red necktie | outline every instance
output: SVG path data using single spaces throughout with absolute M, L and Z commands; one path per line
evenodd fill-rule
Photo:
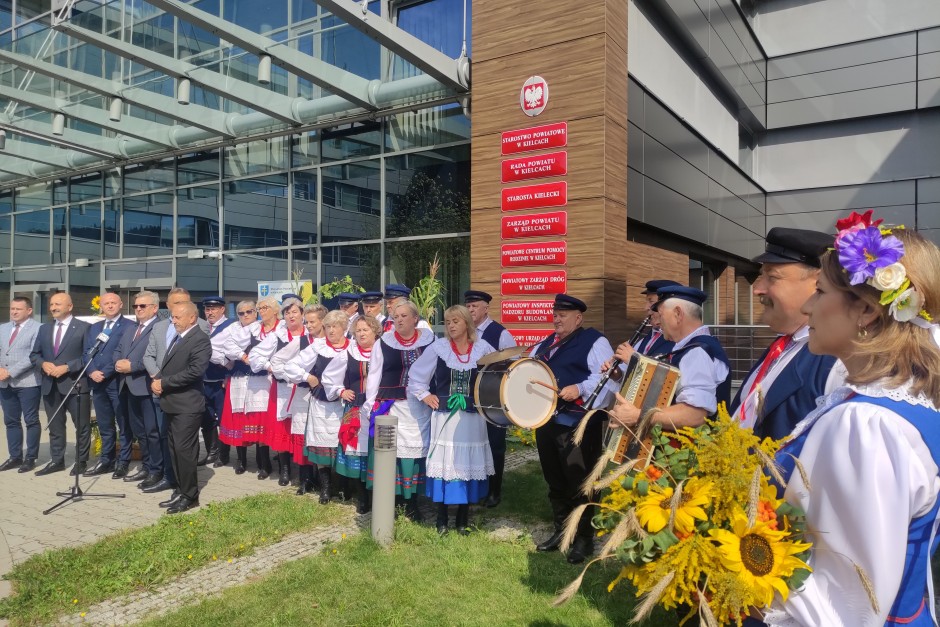
M 14 329 L 10 337 L 8 346 L 11 346 L 15 339 L 18 333 L 19 328 L 19 324 L 15 324 Z
M 133 341 L 137 341 L 139 338 L 141 334 L 144 327 L 142 323 L 138 325 L 138 328 L 133 339 Z
M 57 328 L 53 346 L 54 354 L 57 355 L 59 351 L 61 338 L 62 328 L 62 323 L 57 321 Z
M 749 390 L 747 395 L 741 405 L 741 419 L 744 420 L 745 416 L 745 409 L 746 401 L 755 390 L 766 375 L 770 367 L 780 356 L 792 339 L 792 335 L 781 335 L 770 346 L 766 355 Z

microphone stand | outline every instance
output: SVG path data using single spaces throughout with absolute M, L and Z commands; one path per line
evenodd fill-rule
M 80 501 L 86 498 L 125 498 L 126 494 L 100 494 L 83 492 L 79 484 L 80 473 L 78 472 L 79 454 L 79 438 L 76 432 L 76 461 L 74 483 L 70 490 L 66 492 L 58 491 L 56 495 L 64 498 L 53 506 L 43 511 L 43 515 L 47 515 L 59 508 L 72 501 Z M 91 351 L 89 358 L 60 404 L 49 420 L 48 430 L 53 420 L 62 410 L 90 365 L 94 357 L 103 345 L 103 343 Z M 81 405 L 79 401 L 79 415 L 81 412 Z M 77 422 L 80 424 L 81 416 L 80 414 Z

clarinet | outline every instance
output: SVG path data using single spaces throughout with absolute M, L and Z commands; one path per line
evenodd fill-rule
M 599 382 L 584 405 L 587 410 L 593 408 L 593 404 L 602 389 L 609 381 L 615 369 L 619 368 L 623 361 L 615 358 L 611 364 L 610 368 L 603 374 Z M 642 322 L 636 330 L 628 343 L 632 345 L 637 341 L 644 329 L 648 327 L 650 322 L 651 316 L 647 316 Z

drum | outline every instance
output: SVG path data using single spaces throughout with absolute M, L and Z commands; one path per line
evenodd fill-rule
M 550 369 L 543 361 L 531 358 L 504 359 L 484 366 L 478 371 L 474 391 L 474 400 L 478 411 L 490 424 L 505 428 L 512 426 L 533 429 L 544 425 L 554 415 L 557 399 L 557 381 Z

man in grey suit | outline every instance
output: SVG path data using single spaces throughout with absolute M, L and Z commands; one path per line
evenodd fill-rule
M 179 486 L 177 494 L 168 501 L 167 514 L 176 514 L 198 506 L 197 460 L 199 453 L 198 435 L 205 410 L 204 376 L 212 351 L 211 343 L 208 337 L 197 325 L 198 311 L 194 303 L 186 302 L 172 308 L 172 322 L 176 333 L 169 345 L 159 373 L 151 385 L 152 392 L 160 397 L 160 403 L 167 421 L 172 462 Z
M 143 359 L 143 364 L 152 380 L 158 377 L 169 345 L 176 333 L 170 319 L 163 319 L 153 324 L 153 328 L 148 339 L 148 344 Z M 158 400 L 154 399 L 157 422 L 159 427 L 160 446 L 162 452 L 164 477 L 171 487 L 176 487 L 176 479 L 170 457 L 168 433 L 168 425 Z M 176 306 L 191 301 L 189 292 L 183 288 L 176 287 L 170 290 L 167 299 L 167 306 L 171 313 Z M 207 329 L 207 323 L 201 319 L 197 319 L 201 329 Z M 141 477 L 139 473 L 133 477 L 138 480 L 147 478 Z M 164 507 L 166 502 L 161 503 Z
M 120 405 L 127 420 L 128 431 L 126 439 L 122 430 L 121 451 L 112 479 L 127 478 L 131 457 L 130 449 L 133 437 L 137 437 L 140 446 L 144 470 L 148 477 L 143 483 L 151 482 L 144 488 L 149 488 L 164 480 L 164 461 L 160 440 L 160 432 L 155 406 L 150 389 L 150 379 L 143 362 L 150 335 L 157 321 L 156 315 L 159 305 L 159 296 L 154 292 L 142 291 L 134 296 L 134 310 L 138 323 L 124 333 L 113 355 L 115 371 L 119 374 L 118 387 Z
M 32 319 L 32 301 L 25 297 L 12 298 L 10 306 L 10 322 L 0 325 L 0 405 L 3 409 L 9 457 L 0 467 L 0 472 L 17 468 L 21 474 L 33 469 L 38 457 L 41 428 L 39 416 L 40 390 L 40 376 L 30 358 L 40 324 Z M 25 458 L 23 452 L 23 423 L 26 427 L 26 447 Z
M 86 381 L 77 379 L 83 368 L 83 355 L 84 337 L 89 325 L 72 316 L 73 303 L 69 293 L 58 292 L 49 299 L 49 312 L 54 320 L 40 326 L 31 355 L 31 362 L 42 371 L 41 390 L 49 425 L 51 462 L 35 473 L 40 476 L 64 470 L 65 449 L 67 445 L 65 411 L 70 414 L 77 433 L 78 455 L 72 474 L 85 472 L 90 449 L 90 420 L 88 415 L 81 411 L 80 395 L 85 395 L 86 407 L 88 391 Z M 65 400 L 62 410 L 57 410 Z

